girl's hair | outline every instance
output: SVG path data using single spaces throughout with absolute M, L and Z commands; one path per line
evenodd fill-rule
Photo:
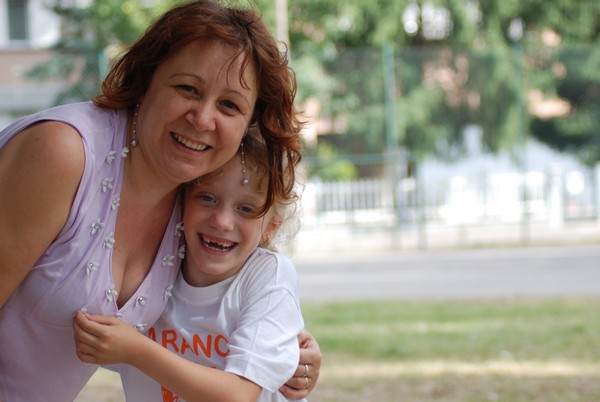
M 261 188 L 266 186 L 268 189 L 268 184 L 264 180 L 271 180 L 269 173 L 268 153 L 269 153 L 263 138 L 259 134 L 256 129 L 251 129 L 242 141 L 243 145 L 243 149 L 241 146 L 239 152 L 243 151 L 244 167 L 252 176 L 251 180 L 258 180 Z M 273 202 L 271 206 L 275 211 L 275 214 L 279 216 L 283 206 L 294 204 L 298 199 L 295 188 L 297 178 L 291 172 L 283 169 L 280 179 L 283 185 L 276 190 L 273 195 Z M 264 215 L 270 209 L 265 204 L 259 213 L 259 216 Z M 285 191 L 288 187 L 292 191 Z
M 273 194 L 272 202 L 263 205 L 257 213 L 256 218 L 264 216 L 270 209 L 276 219 L 281 222 L 281 226 L 274 238 L 262 243 L 262 247 L 275 249 L 285 245 L 295 234 L 299 227 L 299 222 L 295 215 L 299 201 L 298 188 L 293 170 L 284 169 L 280 178 L 283 186 L 277 187 Z M 258 188 L 270 188 L 270 182 L 268 150 L 264 141 L 256 129 L 251 129 L 243 140 L 243 152 L 244 168 L 252 186 L 258 183 Z M 206 179 L 210 179 L 213 174 L 218 176 L 217 172 L 211 172 L 191 182 L 187 186 L 194 186 L 200 184 Z M 241 155 L 241 146 L 237 154 Z M 243 169 L 241 163 L 239 169 Z M 283 190 L 288 188 L 292 190 Z
M 276 186 L 277 190 L 273 193 L 273 199 L 271 203 L 265 202 L 260 214 L 266 214 L 270 209 L 273 213 L 274 218 L 280 222 L 278 230 L 269 238 L 263 239 L 260 246 L 276 251 L 283 251 L 284 248 L 288 248 L 287 252 L 291 254 L 291 241 L 300 228 L 300 221 L 296 214 L 300 199 L 301 187 L 293 169 L 282 169 L 280 179 L 282 186 Z M 269 175 L 268 154 L 267 148 L 261 136 L 252 129 L 243 139 L 244 165 L 247 172 L 251 174 L 250 180 L 258 180 L 261 187 L 265 186 L 264 180 L 272 180 L 272 175 Z M 266 188 L 271 187 L 268 182 Z
M 267 148 L 268 173 L 270 178 L 266 206 L 267 210 L 274 201 L 276 194 L 287 194 L 293 192 L 293 183 L 282 179 L 286 176 L 294 177 L 296 168 L 301 159 L 301 148 L 300 133 L 302 125 L 294 105 L 297 87 L 295 75 L 288 65 L 287 52 L 282 52 L 261 17 L 255 10 L 225 6 L 211 0 L 198 0 L 174 7 L 153 23 L 148 29 L 111 68 L 102 86 L 102 94 L 94 98 L 94 103 L 100 107 L 133 109 L 143 97 L 158 66 L 190 43 L 199 40 L 216 40 L 239 50 L 238 55 L 243 58 L 240 80 L 246 86 L 242 76 L 246 67 L 252 63 L 256 70 L 258 97 L 250 124 L 257 127 Z

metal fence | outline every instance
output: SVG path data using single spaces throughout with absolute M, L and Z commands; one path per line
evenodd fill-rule
M 302 199 L 301 229 L 288 252 L 300 258 L 316 258 L 326 256 L 338 258 L 348 255 L 369 254 L 380 251 L 525 245 L 534 244 L 575 244 L 600 241 L 600 164 L 593 168 L 560 170 L 556 168 L 544 171 L 482 173 L 470 171 L 435 179 L 423 175 L 416 179 L 404 179 L 394 183 L 386 179 L 375 179 L 346 182 L 330 182 L 312 181 L 307 184 Z
M 384 226 L 406 228 L 425 222 L 429 225 L 475 225 L 529 223 L 544 224 L 555 227 L 571 221 L 600 220 L 599 194 L 600 164 L 595 169 L 583 167 L 574 170 L 562 171 L 557 167 L 546 171 L 530 171 L 521 173 L 517 171 L 475 172 L 471 171 L 455 172 L 444 177 L 433 178 L 423 175 L 416 179 L 408 178 L 393 182 L 387 179 L 375 179 L 339 182 L 323 182 L 316 180 L 308 183 L 302 199 L 305 225 L 325 225 Z

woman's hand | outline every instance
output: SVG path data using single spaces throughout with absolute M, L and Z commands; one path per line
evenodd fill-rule
M 101 364 L 128 363 L 137 351 L 136 346 L 146 338 L 127 323 L 117 318 L 105 316 L 85 314 L 79 311 L 75 315 L 73 323 L 74 337 L 76 345 L 76 353 L 81 362 Z
M 294 399 L 301 399 L 306 397 L 315 387 L 319 377 L 321 364 L 321 352 L 318 344 L 312 335 L 308 331 L 303 330 L 298 337 L 300 345 L 300 359 L 298 367 L 293 376 L 280 390 L 287 398 Z

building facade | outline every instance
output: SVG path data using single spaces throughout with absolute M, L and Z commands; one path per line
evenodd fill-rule
M 61 27 L 60 19 L 51 9 L 54 0 L 0 0 L 0 127 L 4 127 L 18 117 L 51 106 L 57 94 L 65 84 L 58 82 L 42 82 L 34 80 L 28 77 L 28 72 L 34 67 L 43 63 L 51 57 L 51 48 L 60 39 Z

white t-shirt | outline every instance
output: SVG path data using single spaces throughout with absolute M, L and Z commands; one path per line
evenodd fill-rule
M 258 402 L 288 401 L 278 390 L 293 375 L 299 360 L 299 347 L 297 336 L 304 326 L 299 300 L 297 277 L 294 265 L 286 256 L 259 247 L 251 256 L 236 276 L 207 287 L 193 287 L 187 284 L 180 272 L 172 291 L 172 295 L 161 317 L 155 325 L 149 329 L 148 335 L 163 346 L 193 362 L 227 371 L 249 379 L 263 388 Z M 127 401 L 184 401 L 138 370 L 130 366 L 123 366 L 119 368 Z

